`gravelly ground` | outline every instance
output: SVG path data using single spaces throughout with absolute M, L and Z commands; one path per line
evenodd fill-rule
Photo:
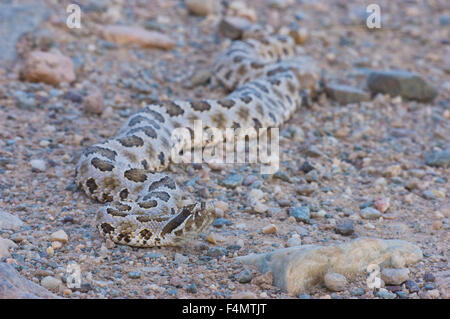
M 117 23 L 156 27 L 177 41 L 176 49 L 168 51 L 131 48 L 110 43 L 97 37 L 89 28 L 94 24 L 109 23 L 102 13 L 102 4 L 88 6 L 81 31 L 68 30 L 57 20 L 63 20 L 62 9 L 49 0 L 52 17 L 18 42 L 19 62 L 9 70 L 0 70 L 0 175 L 0 209 L 17 215 L 26 225 L 18 231 L 0 230 L 0 237 L 11 239 L 18 244 L 7 261 L 14 264 L 23 276 L 37 283 L 45 276 L 64 278 L 68 263 L 75 262 L 81 266 L 83 281 L 82 289 L 56 289 L 54 293 L 71 298 L 223 298 L 246 295 L 267 298 L 297 298 L 274 287 L 263 287 L 250 283 L 239 283 L 234 276 L 244 268 L 234 262 L 233 257 L 285 247 L 293 234 L 300 235 L 301 243 L 324 245 L 348 241 L 361 236 L 403 239 L 418 245 L 424 251 L 424 260 L 410 267 L 411 277 L 422 288 L 418 294 L 410 293 L 409 298 L 426 297 L 424 274 L 448 271 L 450 168 L 425 166 L 425 157 L 433 151 L 450 147 L 449 21 L 444 21 L 450 10 L 445 1 L 378 2 L 382 8 L 383 26 L 381 30 L 368 32 L 360 22 L 360 1 L 299 1 L 285 9 L 271 9 L 261 1 L 249 1 L 249 6 L 258 11 L 258 22 L 268 21 L 274 26 L 295 23 L 307 29 L 309 33 L 304 49 L 321 67 L 325 81 L 342 83 L 364 88 L 367 69 L 403 69 L 417 72 L 429 80 L 440 93 L 432 103 L 422 103 L 378 94 L 371 101 L 341 106 L 321 94 L 307 107 L 302 107 L 281 130 L 281 173 L 276 176 L 260 176 L 258 166 L 226 165 L 220 170 L 212 170 L 206 165 L 172 167 L 179 177 L 177 182 L 198 198 L 220 199 L 228 204 L 221 225 L 215 225 L 211 231 L 217 243 L 213 244 L 205 236 L 183 248 L 139 249 L 119 245 L 108 250 L 95 228 L 95 212 L 99 206 L 77 189 L 73 182 L 76 162 L 83 149 L 114 134 L 128 116 L 152 99 L 217 97 L 224 93 L 205 84 L 187 88 L 188 79 L 198 70 L 208 69 L 216 52 L 220 52 L 225 40 L 217 35 L 218 16 L 196 17 L 190 15 L 181 1 L 126 1 Z M 57 88 L 41 83 L 30 83 L 19 80 L 22 57 L 31 49 L 51 47 L 72 58 L 77 72 L 77 82 Z M 312 297 L 350 297 L 354 288 L 365 288 L 365 294 L 356 298 L 375 298 L 365 284 L 366 276 L 359 276 L 349 281 L 344 292 L 332 293 L 320 285 L 307 293 Z M 84 113 L 82 98 L 95 86 L 103 92 L 106 107 L 101 116 Z M 379 220 L 360 219 L 360 209 L 380 198 L 390 200 L 390 208 Z M 309 223 L 297 222 L 288 216 L 288 208 L 306 204 L 314 215 Z M 262 214 L 253 211 L 249 198 L 251 189 L 261 189 L 269 210 Z M 50 233 L 63 229 L 70 240 L 52 254 L 47 248 L 51 246 Z M 33 92 L 35 102 L 31 109 L 22 109 L 14 96 L 15 91 Z M 223 186 L 221 182 L 234 173 L 242 176 L 251 185 L 231 189 Z M 355 233 L 348 237 L 335 233 L 336 224 L 348 219 L 355 220 Z M 44 159 L 47 167 L 43 172 L 32 170 L 30 161 L 34 159 Z M 307 161 L 317 171 L 317 178 L 301 171 Z M 277 225 L 276 234 L 263 234 L 262 228 L 270 224 Z M 314 191 L 306 196 L 298 193 L 300 185 L 308 185 Z

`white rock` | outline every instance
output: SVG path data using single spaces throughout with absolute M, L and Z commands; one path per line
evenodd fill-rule
M 341 291 L 345 289 L 345 286 L 347 282 L 346 278 L 342 275 L 337 273 L 329 272 L 324 277 L 324 283 L 327 288 L 332 291 Z
M 10 257 L 9 247 L 10 248 L 16 248 L 17 246 L 14 242 L 8 239 L 2 238 L 0 238 L 0 259 Z
M 51 234 L 50 239 L 52 241 L 58 241 L 64 243 L 66 243 L 68 240 L 68 235 L 63 231 L 65 230 L 59 230 Z
M 41 159 L 34 159 L 30 161 L 30 164 L 33 170 L 40 171 L 45 171 L 46 167 L 46 163 L 45 160 Z
M 61 280 L 51 276 L 45 276 L 41 281 L 41 286 L 45 288 L 50 290 L 54 290 L 58 288 L 62 283 Z
M 23 222 L 16 216 L 1 210 L 0 211 L 0 229 L 4 230 L 5 229 L 17 230 L 21 228 L 23 226 Z

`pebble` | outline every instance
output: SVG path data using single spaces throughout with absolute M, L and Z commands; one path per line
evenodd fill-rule
M 16 100 L 16 104 L 18 108 L 26 110 L 33 110 L 36 106 L 36 102 L 34 96 L 25 92 L 17 90 L 13 94 Z
M 217 228 L 221 228 L 222 226 L 227 225 L 227 226 L 232 225 L 232 221 L 229 220 L 224 218 L 216 218 L 213 224 L 213 226 Z
M 440 220 L 435 220 L 434 222 L 433 220 L 432 226 L 433 230 L 438 230 L 442 228 L 443 224 L 444 223 Z
M 187 256 L 185 256 L 179 253 L 175 253 L 174 255 L 174 259 L 175 263 L 180 264 L 184 264 L 189 262 L 189 257 Z
M 443 167 L 445 167 L 450 166 L 450 148 L 446 150 L 440 151 L 429 154 L 426 158 L 426 164 L 430 166 Z
M 362 288 L 356 288 L 352 290 L 351 293 L 352 296 L 361 296 L 365 294 L 365 290 Z
M 85 99 L 84 102 L 84 111 L 87 113 L 97 114 L 101 114 L 104 110 L 105 107 L 102 92 L 98 89 L 93 89 Z
M 366 219 L 371 219 L 369 220 L 375 219 L 379 219 L 377 218 L 381 217 L 381 213 L 378 210 L 371 207 L 366 207 L 360 211 L 360 214 L 361 218 Z
M 295 187 L 295 190 L 299 195 L 308 196 L 312 194 L 316 191 L 316 187 L 310 184 L 306 184 L 302 185 L 299 185 Z
M 43 278 L 40 283 L 42 287 L 43 287 L 50 290 L 54 290 L 58 288 L 62 284 L 61 280 L 58 279 L 52 276 L 47 276 Z
M 387 285 L 401 285 L 401 284 L 409 279 L 409 269 L 407 268 L 384 268 L 381 272 L 381 278 L 385 283 Z
M 50 239 L 52 241 L 58 241 L 64 243 L 66 243 L 68 240 L 68 236 L 65 232 L 64 230 L 59 230 L 51 234 Z
M 226 179 L 221 182 L 222 185 L 228 188 L 229 188 L 233 189 L 242 184 L 243 179 L 241 175 L 235 174 L 230 174 Z
M 33 171 L 35 171 L 42 172 L 46 170 L 46 161 L 42 159 L 34 159 L 30 161 L 30 165 L 31 165 Z
M 376 294 L 379 298 L 386 299 L 394 299 L 398 296 L 396 294 L 389 291 L 383 288 L 380 288 L 378 292 Z
M 185 4 L 190 13 L 191 13 L 198 16 L 205 16 L 214 13 L 218 4 L 216 0 L 185 0 Z
M 227 249 L 223 247 L 213 247 L 208 250 L 207 255 L 211 257 L 221 257 L 227 255 Z
M 313 170 L 304 175 L 307 182 L 319 182 L 319 176 L 316 170 Z
M 401 96 L 404 98 L 424 102 L 431 102 L 437 95 L 438 91 L 418 74 L 402 70 L 388 70 L 386 71 L 373 71 L 368 75 L 367 82 L 367 86 L 372 93 L 379 93 L 388 94 L 392 97 Z
M 311 299 L 311 296 L 309 294 L 305 293 L 301 293 L 299 296 L 299 299 Z
M 309 156 L 310 157 L 315 157 L 313 158 L 321 157 L 323 155 L 322 153 L 316 146 L 312 145 L 305 150 L 305 155 Z
M 294 236 L 290 238 L 289 238 L 286 244 L 287 247 L 292 247 L 301 246 L 301 240 L 299 236 L 297 235 L 298 236 Z
M 324 283 L 327 288 L 332 291 L 343 291 L 347 282 L 346 278 L 342 275 L 337 273 L 329 272 L 324 277 Z
M 294 217 L 297 222 L 302 222 L 309 223 L 310 221 L 310 210 L 308 206 L 300 206 L 298 207 L 289 209 L 289 215 L 293 217 Z
M 405 285 L 405 286 L 408 290 L 411 293 L 415 293 L 420 291 L 419 287 L 416 282 L 415 282 L 412 280 L 406 280 Z
M 432 273 L 426 272 L 424 275 L 423 279 L 425 280 L 423 281 L 429 282 L 433 282 L 435 281 L 435 277 Z
M 137 279 L 141 278 L 141 274 L 142 275 L 140 272 L 136 271 L 132 271 L 128 273 L 128 277 L 132 279 Z
M 196 284 L 194 283 L 192 283 L 188 285 L 186 289 L 187 292 L 189 293 L 193 293 L 193 294 L 197 293 L 198 290 Z
M 225 37 L 235 40 L 242 38 L 243 33 L 251 27 L 252 23 L 248 20 L 244 18 L 236 17 L 226 17 L 221 20 L 218 26 L 219 33 Z
M 266 226 L 262 229 L 262 232 L 265 234 L 273 234 L 277 232 L 277 227 L 273 224 L 271 224 Z
M 10 257 L 9 247 L 10 248 L 16 248 L 17 246 L 14 242 L 9 239 L 3 238 L 0 237 L 0 259 L 2 258 L 6 258 Z
M 277 171 L 274 175 L 273 173 L 273 178 L 275 179 L 279 179 L 286 182 L 290 182 L 290 180 L 289 175 L 285 172 L 281 171 Z
M 390 199 L 388 198 L 380 198 L 375 201 L 374 206 L 382 213 L 384 213 L 389 209 L 390 205 Z
M 235 279 L 240 283 L 248 283 L 252 280 L 254 276 L 253 276 L 252 272 L 247 269 L 243 269 L 242 271 L 235 275 Z
M 42 82 L 53 85 L 59 85 L 63 82 L 72 83 L 76 78 L 72 61 L 69 57 L 62 55 L 48 52 L 36 51 L 32 51 L 26 58 L 24 70 L 24 76 L 27 81 L 34 82 Z
M 424 285 L 424 289 L 427 290 L 434 290 L 435 288 L 434 284 L 429 282 L 428 282 Z
M 355 230 L 354 227 L 354 221 L 352 220 L 347 219 L 340 222 L 336 225 L 335 232 L 344 236 L 349 236 L 353 234 Z
M 337 102 L 342 105 L 350 104 L 353 103 L 357 103 L 370 100 L 370 95 L 366 92 L 357 88 L 345 85 L 337 84 L 330 84 L 325 87 L 325 91 L 328 96 L 333 100 Z
M 137 45 L 143 48 L 155 48 L 160 49 L 169 50 L 175 47 L 175 41 L 168 36 L 164 34 L 157 31 L 150 31 L 142 28 L 130 26 L 114 25 L 108 25 L 100 28 L 99 30 L 102 37 L 106 40 L 121 45 Z
M 308 30 L 305 28 L 292 28 L 289 32 L 289 34 L 294 40 L 297 45 L 301 45 L 305 43 L 307 41 L 308 37 Z

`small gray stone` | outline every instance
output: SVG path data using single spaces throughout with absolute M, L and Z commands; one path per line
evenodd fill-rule
M 366 207 L 360 211 L 360 216 L 364 219 L 378 219 L 380 216 L 381 218 L 381 211 L 380 213 L 377 209 L 370 207 Z
M 419 286 L 412 280 L 407 280 L 405 283 L 405 287 L 407 288 L 410 293 L 415 293 L 420 291 Z
M 345 289 L 345 286 L 347 282 L 346 278 L 342 275 L 337 273 L 329 272 L 324 277 L 324 283 L 327 288 L 332 291 L 341 291 Z
M 309 294 L 303 293 L 299 295 L 299 299 L 311 299 L 311 296 Z
M 351 293 L 352 296 L 361 296 L 365 294 L 365 290 L 362 288 L 356 288 L 352 290 Z
M 286 182 L 290 182 L 290 179 L 287 173 L 283 171 L 277 171 L 274 175 L 273 173 L 273 178 L 275 179 L 279 179 Z
M 175 253 L 174 257 L 174 261 L 178 264 L 183 264 L 189 262 L 189 257 L 183 255 L 179 253 Z
M 136 271 L 132 271 L 128 273 L 128 277 L 132 279 L 139 279 L 141 277 L 141 273 Z
M 446 150 L 432 153 L 426 157 L 426 164 L 430 166 L 431 166 L 443 167 L 450 166 L 450 148 Z
M 400 285 L 404 282 L 409 279 L 409 269 L 405 268 L 384 268 L 381 272 L 381 278 L 385 283 L 387 285 Z
M 427 272 L 423 275 L 425 276 L 423 277 L 426 282 L 434 282 L 435 280 L 435 276 L 431 273 Z
M 208 250 L 207 255 L 211 257 L 218 257 L 225 256 L 227 253 L 227 249 L 222 247 L 213 247 Z
M 311 170 L 313 171 L 308 172 L 305 176 L 306 181 L 311 182 L 319 182 L 319 176 L 316 170 Z
M 245 31 L 249 29 L 253 25 L 250 21 L 244 18 L 234 17 L 227 17 L 222 19 L 218 27 L 220 33 L 224 36 L 234 40 L 240 39 Z
M 187 292 L 190 293 L 195 293 L 193 294 L 197 293 L 198 290 L 196 285 L 195 283 L 191 283 L 186 289 Z
M 62 283 L 61 280 L 51 276 L 45 276 L 41 281 L 41 286 L 45 288 L 50 290 L 54 290 L 58 288 Z
M 294 217 L 296 220 L 297 221 L 301 221 L 307 223 L 311 222 L 310 221 L 310 210 L 308 206 L 300 206 L 298 207 L 289 209 L 289 215 Z
M 253 276 L 252 272 L 247 269 L 243 269 L 242 271 L 235 275 L 235 279 L 240 283 L 248 283 L 252 280 L 254 276 Z
M 372 71 L 367 78 L 367 86 L 373 93 L 379 93 L 388 94 L 393 97 L 398 96 L 402 96 L 403 98 L 425 102 L 431 102 L 437 95 L 437 90 L 433 87 L 418 74 L 402 70 L 389 70 L 385 71 Z
M 243 179 L 241 175 L 235 174 L 230 174 L 226 179 L 221 182 L 222 185 L 228 188 L 229 188 L 233 189 L 242 184 Z
M 287 247 L 292 247 L 301 246 L 301 239 L 298 237 L 293 237 L 289 238 L 286 244 Z
M 338 223 L 335 230 L 337 234 L 340 234 L 344 236 L 349 236 L 353 234 L 354 232 L 354 224 L 353 220 L 348 219 Z
M 379 298 L 386 299 L 395 299 L 397 295 L 396 294 L 389 291 L 385 289 L 381 288 L 376 294 Z
M 357 88 L 345 85 L 335 84 L 331 84 L 326 86 L 325 91 L 328 96 L 333 100 L 337 102 L 342 105 L 344 105 L 352 103 L 356 103 L 370 100 L 370 95 L 366 92 Z
M 45 160 L 41 159 L 34 159 L 30 161 L 30 165 L 31 165 L 33 171 L 38 171 L 40 172 L 45 171 L 46 167 L 46 164 Z

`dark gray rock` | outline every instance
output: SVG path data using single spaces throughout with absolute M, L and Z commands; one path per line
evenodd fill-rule
M 426 164 L 430 166 L 431 166 L 443 167 L 450 166 L 450 148 L 446 150 L 432 153 L 426 157 Z
M 405 282 L 405 286 L 409 291 L 411 293 L 419 292 L 419 290 L 420 290 L 418 285 L 412 280 L 408 280 Z
M 434 282 L 435 280 L 435 276 L 431 273 L 427 272 L 423 275 L 425 276 L 423 277 L 426 282 Z
M 213 247 L 208 250 L 207 255 L 211 257 L 219 257 L 227 255 L 227 249 L 223 247 Z
M 345 85 L 335 84 L 331 84 L 326 86 L 325 91 L 328 96 L 333 100 L 343 105 L 365 101 L 370 101 L 370 95 L 366 92 L 357 88 Z
M 335 229 L 336 233 L 345 236 L 349 236 L 353 234 L 354 232 L 354 224 L 353 220 L 347 219 L 349 220 L 345 220 L 338 223 Z
M 42 4 L 36 4 L 23 4 L 19 5 L 7 4 L 0 4 L 0 65 L 7 65 L 16 58 L 16 52 L 15 47 L 16 43 L 23 34 L 35 30 L 39 25 L 43 21 L 49 17 L 50 13 L 47 7 Z
M 401 96 L 406 99 L 415 100 L 423 102 L 430 102 L 436 97 L 439 92 L 418 74 L 402 70 L 389 70 L 387 71 L 372 71 L 367 78 L 367 86 L 372 93 L 379 93 L 388 94 L 393 97 L 396 96 Z

